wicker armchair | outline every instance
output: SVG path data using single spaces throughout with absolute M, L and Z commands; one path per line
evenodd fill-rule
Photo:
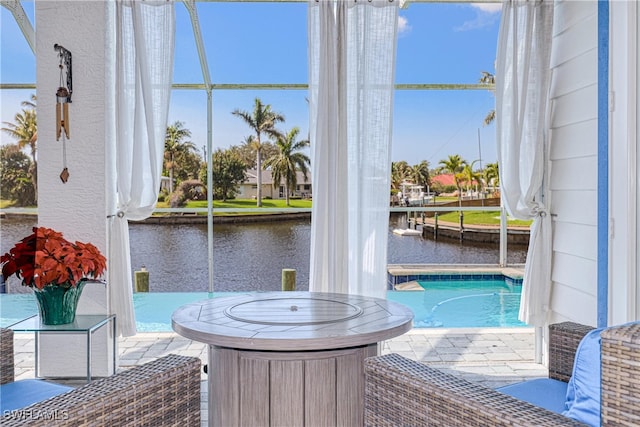
M 390 354 L 368 359 L 365 363 L 365 426 L 444 426 L 448 427 L 461 426 L 578 426 L 583 424 L 483 386 L 472 383 L 395 354 Z M 602 334 L 602 426 L 627 425 L 640 425 L 640 323 L 606 329 Z M 582 337 L 592 328 L 568 322 L 550 326 L 549 377 L 567 382 L 570 377 L 576 349 Z
M 3 414 L 0 424 L 7 427 L 31 425 L 46 426 L 77 426 L 81 425 L 102 426 L 164 426 L 199 427 L 201 422 L 200 411 L 200 359 L 193 357 L 188 357 L 171 354 L 156 360 L 119 373 L 110 377 L 97 380 L 68 392 L 19 410 Z M 0 328 L 0 384 L 14 380 L 13 351 L 13 331 Z

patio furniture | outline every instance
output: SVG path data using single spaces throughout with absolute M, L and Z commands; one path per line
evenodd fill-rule
M 35 377 L 40 378 L 40 359 L 39 355 L 40 345 L 40 338 L 42 334 L 84 334 L 86 338 L 86 375 L 87 383 L 91 381 L 92 377 L 92 346 L 94 333 L 103 327 L 110 325 L 112 332 L 112 344 L 114 351 L 113 356 L 111 361 L 113 372 L 116 373 L 116 356 L 115 352 L 116 344 L 116 316 L 112 314 L 107 315 L 76 315 L 74 321 L 66 324 L 52 325 L 47 325 L 42 322 L 39 315 L 34 315 L 14 324 L 8 326 L 9 329 L 18 332 L 34 332 L 35 336 Z
M 241 426 L 362 426 L 364 414 L 364 358 L 378 354 L 378 342 L 403 334 L 411 328 L 413 314 L 406 306 L 386 300 L 355 295 L 286 291 L 215 298 L 184 305 L 177 309 L 172 316 L 172 326 L 176 332 L 188 338 L 209 344 L 209 425 L 222 427 Z
M 365 364 L 365 426 L 466 426 L 577 426 L 584 425 L 572 419 L 536 406 L 482 385 L 472 383 L 396 354 L 368 358 Z M 602 345 L 601 354 L 602 375 L 601 414 L 603 426 L 624 425 L 640 425 L 640 333 L 640 324 L 636 323 L 606 329 L 601 334 Z M 593 328 L 569 322 L 550 325 L 549 358 L 549 377 L 567 382 L 571 375 L 576 350 L 581 339 Z
M 67 392 L 16 410 L 3 412 L 1 424 L 5 426 L 76 426 L 81 425 L 104 426 L 167 426 L 200 427 L 200 367 L 201 363 L 198 358 L 170 354 L 156 360 L 129 369 L 107 378 L 103 378 Z M 14 381 L 13 351 L 13 331 L 0 327 L 0 384 L 6 384 Z M 29 380 L 35 383 L 48 384 L 41 380 Z M 0 390 L 1 398 L 5 398 L 4 393 Z

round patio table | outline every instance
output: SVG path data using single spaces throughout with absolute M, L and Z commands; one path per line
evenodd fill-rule
M 355 295 L 301 292 L 269 292 L 208 299 L 180 307 L 172 315 L 172 327 L 180 335 L 209 345 L 208 392 L 209 426 L 272 426 L 293 425 L 334 426 L 338 425 L 363 426 L 364 408 L 364 358 L 378 354 L 378 342 L 406 333 L 412 326 L 413 312 L 408 308 L 392 301 Z

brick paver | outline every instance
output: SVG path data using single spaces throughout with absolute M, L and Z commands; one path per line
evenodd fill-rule
M 506 329 L 427 329 L 415 328 L 404 335 L 385 342 L 382 347 L 382 353 L 395 352 L 458 376 L 493 388 L 527 379 L 547 376 L 547 370 L 543 365 L 534 363 L 534 330 L 528 328 Z M 207 354 L 206 345 L 186 339 L 174 333 L 163 332 L 159 333 L 140 333 L 132 337 L 118 339 L 119 370 L 147 362 L 170 353 L 175 353 L 199 357 L 203 364 L 207 363 Z M 15 333 L 14 338 L 16 379 L 34 378 L 34 344 L 33 333 Z M 207 416 L 207 403 L 206 374 L 202 373 L 202 425 L 206 426 Z

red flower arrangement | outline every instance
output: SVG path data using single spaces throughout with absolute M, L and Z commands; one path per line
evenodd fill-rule
M 72 243 L 63 238 L 62 233 L 43 227 L 33 227 L 33 234 L 26 237 L 16 244 L 11 250 L 0 257 L 0 262 L 2 266 L 2 275 L 5 280 L 14 274 L 21 279 L 24 286 L 34 287 L 41 289 L 48 285 L 60 286 L 64 288 L 75 287 L 80 280 L 87 278 L 98 278 L 106 268 L 106 259 L 95 246 L 90 243 L 77 242 Z

